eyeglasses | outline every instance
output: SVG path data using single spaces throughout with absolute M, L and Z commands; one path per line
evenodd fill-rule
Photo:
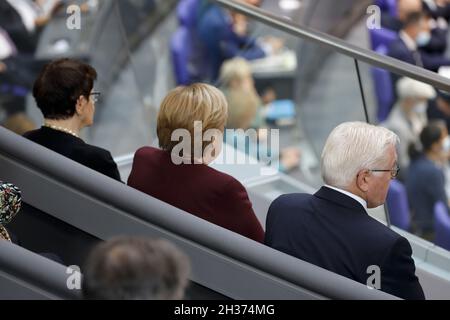
M 398 164 L 396 163 L 394 168 L 390 169 L 372 169 L 369 171 L 376 172 L 390 172 L 391 174 L 391 178 L 394 179 L 397 177 L 400 170 L 400 168 Z
M 90 96 L 93 96 L 93 99 L 92 97 L 93 102 L 98 102 L 99 100 L 99 98 L 101 94 L 100 92 L 92 92 L 91 91 Z

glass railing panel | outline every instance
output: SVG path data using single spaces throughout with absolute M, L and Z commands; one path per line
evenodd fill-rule
M 374 68 L 362 62 L 361 69 L 369 71 L 370 76 L 364 84 L 364 92 L 369 101 L 373 101 L 375 105 L 374 116 L 372 122 L 386 127 L 394 131 L 401 138 L 397 149 L 400 172 L 398 178 L 391 183 L 386 204 L 391 224 L 445 248 L 450 249 L 446 241 L 448 232 L 445 228 L 450 220 L 448 214 L 448 198 L 450 194 L 448 129 L 450 125 L 450 91 L 441 90 L 426 83 L 388 71 L 382 68 Z M 448 75 L 448 67 L 443 66 L 440 70 L 440 75 Z M 435 206 L 437 202 L 442 202 L 441 206 Z
M 84 60 L 97 69 L 98 77 L 93 90 L 101 92 L 100 100 L 96 104 L 96 112 L 93 126 L 82 130 L 81 136 L 86 142 L 110 150 L 114 157 L 134 152 L 140 146 L 151 143 L 155 138 L 155 130 L 156 108 L 161 98 L 174 84 L 171 68 L 169 46 L 169 40 L 166 35 L 173 33 L 177 25 L 174 9 L 177 1 L 148 0 L 137 2 L 106 0 L 104 1 L 89 1 L 89 7 L 75 6 L 74 12 L 79 9 L 79 21 L 76 14 L 66 14 L 67 5 L 60 8 L 39 34 L 36 52 L 26 53 L 19 51 L 18 55 L 11 58 L 13 67 L 20 63 L 20 74 L 26 75 L 25 80 L 10 76 L 15 69 L 1 74 L 2 91 L 0 99 L 3 124 L 11 116 L 20 113 L 21 117 L 13 117 L 6 125 L 22 133 L 43 123 L 43 118 L 32 97 L 32 85 L 41 67 L 49 61 L 62 57 L 69 57 Z M 12 89 L 7 86 L 11 83 L 15 85 Z
M 280 161 L 283 165 L 283 150 L 289 147 L 297 149 L 300 155 L 298 164 L 287 170 L 282 166 L 280 171 L 316 189 L 323 185 L 320 169 L 320 156 L 326 140 L 332 129 L 343 122 L 352 121 L 367 121 L 366 113 L 364 109 L 356 66 L 354 59 L 319 45 L 298 38 L 252 19 L 248 17 L 249 36 L 262 42 L 264 37 L 273 36 L 283 40 L 285 45 L 278 54 L 268 55 L 261 59 L 252 59 L 248 62 L 252 67 L 252 78 L 259 95 L 263 96 L 266 88 L 274 89 L 275 95 L 275 108 L 279 106 L 277 100 L 289 100 L 293 106 L 293 113 L 284 120 L 280 114 L 280 119 L 271 119 L 266 115 L 264 127 L 273 130 L 279 130 L 280 136 Z M 231 90 L 227 86 L 227 78 L 219 76 L 216 84 L 226 92 Z M 369 77 L 366 70 L 360 70 L 363 82 Z M 265 105 L 263 97 L 261 105 L 262 110 L 272 107 L 271 102 Z M 237 55 L 245 56 L 253 47 L 247 51 L 244 47 Z M 378 214 L 384 221 L 384 211 Z M 369 107 L 373 110 L 373 102 Z M 232 62 L 225 62 L 226 66 Z

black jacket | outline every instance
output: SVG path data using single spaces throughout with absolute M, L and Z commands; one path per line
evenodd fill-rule
M 36 130 L 25 133 L 24 137 L 75 161 L 116 180 L 121 181 L 119 172 L 116 164 L 108 151 L 98 147 L 87 144 L 81 139 L 64 132 L 55 130 L 47 127 L 42 127 Z
M 388 49 L 388 56 L 392 57 L 405 62 L 415 65 L 420 65 L 417 60 L 414 56 L 412 51 L 410 51 L 402 39 L 398 38 L 397 40 L 393 41 L 390 45 Z M 446 66 L 450 65 L 450 60 L 443 55 L 437 54 L 432 54 L 419 50 L 418 51 L 418 55 L 420 58 L 423 67 L 431 71 L 437 72 L 441 66 Z
M 424 294 L 418 279 L 415 275 L 415 265 L 411 256 L 412 252 L 410 244 L 406 239 L 371 217 L 367 213 L 360 203 L 344 194 L 330 188 L 323 187 L 315 194 L 294 194 L 284 195 L 275 200 L 270 207 L 266 222 L 266 232 L 265 243 L 271 247 L 366 285 L 373 272 L 367 269 L 372 266 L 380 267 L 380 278 L 381 290 L 404 299 L 424 299 Z

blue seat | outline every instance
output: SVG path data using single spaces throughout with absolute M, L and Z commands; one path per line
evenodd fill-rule
M 181 0 L 177 6 L 177 16 L 180 26 L 183 26 L 188 28 L 189 29 L 193 29 L 195 26 L 197 18 L 197 16 L 201 0 Z
M 196 24 L 198 11 L 202 0 L 181 0 L 177 7 L 177 15 L 179 23 L 179 27 L 172 36 L 170 44 L 170 47 L 175 78 L 177 85 L 187 85 L 197 81 L 202 81 L 206 72 L 205 70 L 202 46 L 198 39 L 196 32 Z
M 381 46 L 388 48 L 392 42 L 398 38 L 398 34 L 394 31 L 388 29 L 382 28 L 380 29 L 369 29 L 369 34 L 371 43 L 371 47 L 374 51 Z
M 397 227 L 406 231 L 410 230 L 411 220 L 410 213 L 408 204 L 407 193 L 405 188 L 403 184 L 397 180 L 392 180 L 390 184 L 386 201 L 387 203 L 390 220 L 391 224 Z
M 187 85 L 191 83 L 191 78 L 189 69 L 189 65 L 190 57 L 192 50 L 191 43 L 192 45 L 191 35 L 187 27 L 181 26 L 176 31 L 172 36 L 170 44 L 170 48 L 175 78 L 177 85 Z
M 386 12 L 393 16 L 397 16 L 398 11 L 397 8 L 397 0 L 375 0 L 374 4 L 380 7 L 381 11 Z
M 450 250 L 450 218 L 447 211 L 447 206 L 441 202 L 437 202 L 434 207 L 434 216 L 435 238 L 435 244 L 447 250 Z
M 384 69 L 376 68 L 371 68 L 371 72 L 374 84 L 375 94 L 377 101 L 377 118 L 379 122 L 384 121 L 388 116 L 394 102 L 394 90 L 391 76 L 390 72 Z M 386 47 L 382 46 L 377 48 L 376 52 L 380 54 L 385 55 L 387 51 Z

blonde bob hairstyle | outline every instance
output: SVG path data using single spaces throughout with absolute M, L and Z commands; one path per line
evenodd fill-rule
M 185 129 L 189 131 L 192 139 L 191 146 L 194 146 L 194 123 L 200 121 L 202 126 L 202 137 L 206 130 L 215 129 L 223 132 L 227 119 L 228 107 L 227 102 L 222 92 L 218 89 L 210 85 L 201 83 L 198 83 L 187 86 L 180 86 L 170 91 L 161 103 L 157 121 L 157 135 L 159 139 L 159 146 L 164 150 L 171 151 L 180 141 L 172 141 L 172 133 L 178 129 Z M 213 142 L 207 141 L 202 143 L 202 151 Z

